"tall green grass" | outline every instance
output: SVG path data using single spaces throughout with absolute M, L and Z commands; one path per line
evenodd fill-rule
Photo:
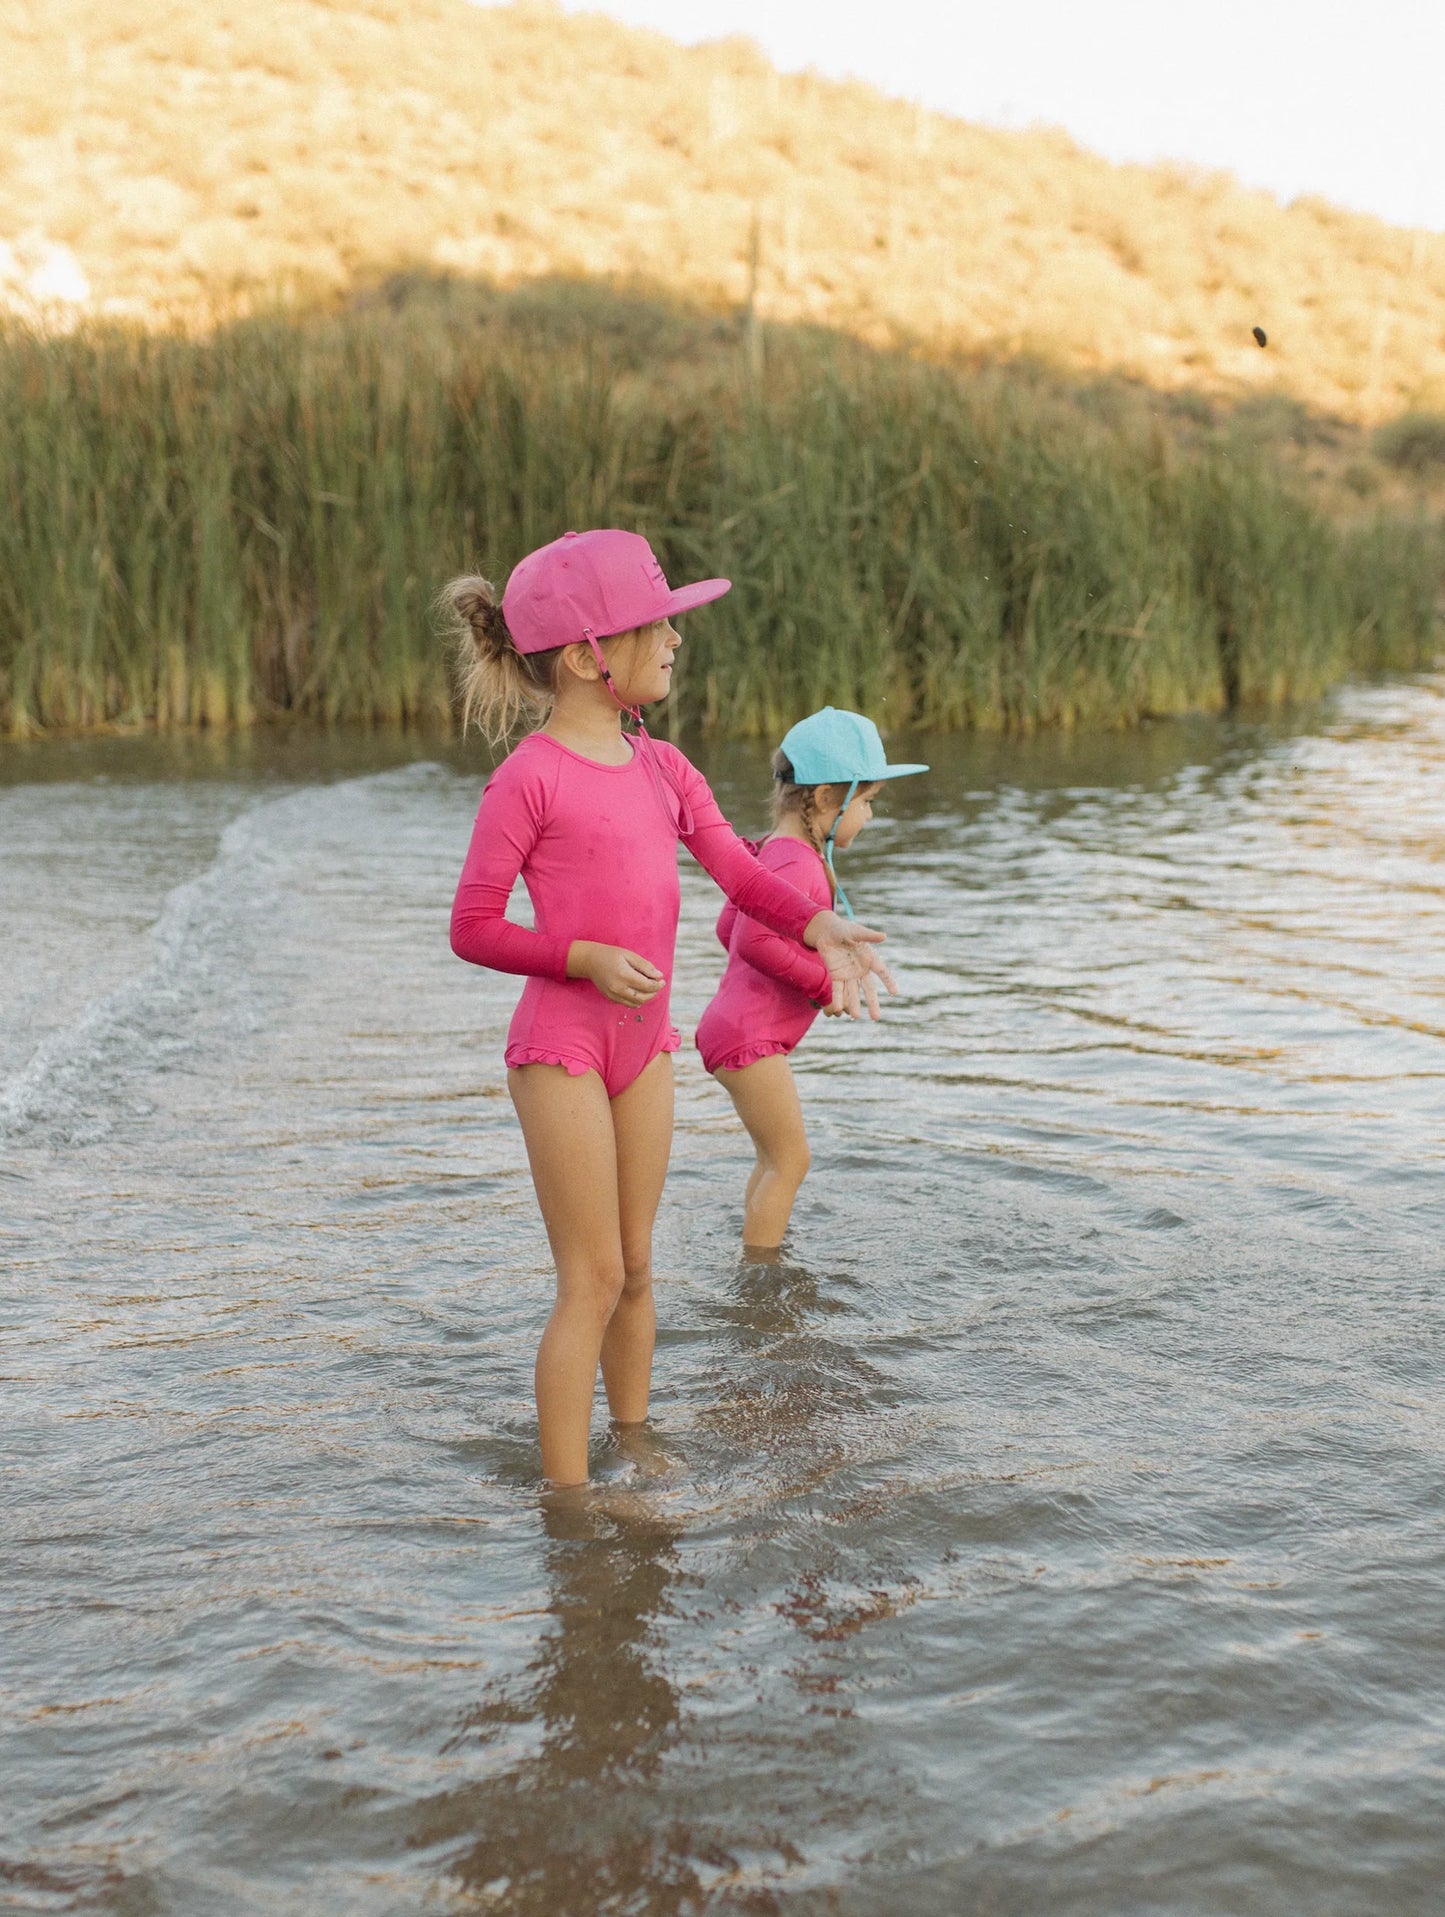
M 954 370 L 813 333 L 769 331 L 761 372 L 722 323 L 574 289 L 510 299 L 425 289 L 325 318 L 256 320 L 195 340 L 101 331 L 64 339 L 0 337 L 0 726 L 13 733 L 96 724 L 240 724 L 288 713 L 323 721 L 450 722 L 451 695 L 429 604 L 445 578 L 478 565 L 498 579 L 521 553 L 567 528 L 618 522 L 648 534 L 672 574 L 727 572 L 734 593 L 689 623 L 668 725 L 767 734 L 823 701 L 861 707 L 894 724 L 1021 729 L 1310 698 L 1354 669 L 1417 665 L 1431 658 L 1445 542 L 1437 525 L 1398 516 L 1341 527 L 1258 444 L 1121 393 L 1075 391 L 1037 371 Z

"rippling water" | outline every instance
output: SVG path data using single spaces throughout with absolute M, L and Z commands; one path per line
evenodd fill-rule
M 936 773 L 905 786 L 847 863 L 859 907 L 889 929 L 903 993 L 881 1029 L 818 1027 L 799 1055 L 816 1157 L 783 1262 L 743 1267 L 734 1252 L 747 1155 L 726 1100 L 683 1053 L 677 1152 L 661 1216 L 656 1417 L 673 1469 L 642 1482 L 597 1437 L 604 1498 L 589 1516 L 539 1508 L 529 1382 L 551 1274 L 499 1061 L 515 984 L 454 962 L 444 924 L 480 781 L 464 757 L 415 763 L 418 746 L 291 741 L 5 748 L 0 796 L 0 1215 L 8 1440 L 0 1908 L 17 1911 L 337 1913 L 1044 1913 L 1435 1913 L 1442 1905 L 1442 1091 L 1445 1087 L 1445 682 L 1356 689 L 1303 732 L 1190 728 L 1017 747 L 926 741 Z M 675 1006 L 686 1028 L 713 984 L 715 892 L 689 869 Z M 703 760 L 734 817 L 758 824 L 764 755 L 734 747 Z

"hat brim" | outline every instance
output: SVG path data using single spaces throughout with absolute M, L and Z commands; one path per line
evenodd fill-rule
M 698 582 L 669 591 L 666 597 L 651 610 L 645 623 L 650 624 L 682 614 L 721 597 L 731 589 L 731 580 L 716 578 Z M 623 626 L 604 630 L 594 630 L 594 638 L 617 637 L 621 633 L 633 630 L 634 626 Z
M 731 589 L 731 581 L 724 578 L 715 578 L 697 582 L 671 591 L 659 616 L 668 618 L 682 614 L 722 597 Z
M 880 778 L 889 779 L 920 774 L 926 772 L 931 768 L 925 764 L 887 764 Z

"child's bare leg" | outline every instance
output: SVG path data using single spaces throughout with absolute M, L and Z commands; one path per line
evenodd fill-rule
M 776 1248 L 786 1232 L 794 1200 L 810 1165 L 810 1155 L 800 1102 L 787 1057 L 779 1055 L 764 1058 L 737 1071 L 719 1069 L 715 1075 L 729 1093 L 755 1147 L 757 1160 L 746 1189 L 743 1244 L 760 1248 Z
M 674 1080 L 672 1055 L 662 1054 L 612 1103 L 624 1286 L 601 1342 L 601 1364 L 610 1412 L 619 1423 L 636 1424 L 646 1418 L 655 1332 L 655 1313 L 652 1282 L 652 1230 L 666 1174 L 673 1129 Z
M 522 1127 L 534 1181 L 556 1268 L 558 1294 L 539 1348 L 534 1376 L 544 1477 L 559 1485 L 586 1482 L 590 1416 L 604 1334 L 624 1286 L 617 1180 L 617 1153 L 612 1112 L 602 1081 L 594 1072 L 573 1077 L 561 1066 L 534 1064 L 508 1071 L 509 1087 Z

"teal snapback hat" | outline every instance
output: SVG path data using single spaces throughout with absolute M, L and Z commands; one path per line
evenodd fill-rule
M 781 742 L 781 750 L 793 769 L 794 782 L 800 785 L 836 784 L 859 785 L 927 772 L 927 764 L 889 764 L 877 725 L 864 715 L 827 706 L 792 726 Z

